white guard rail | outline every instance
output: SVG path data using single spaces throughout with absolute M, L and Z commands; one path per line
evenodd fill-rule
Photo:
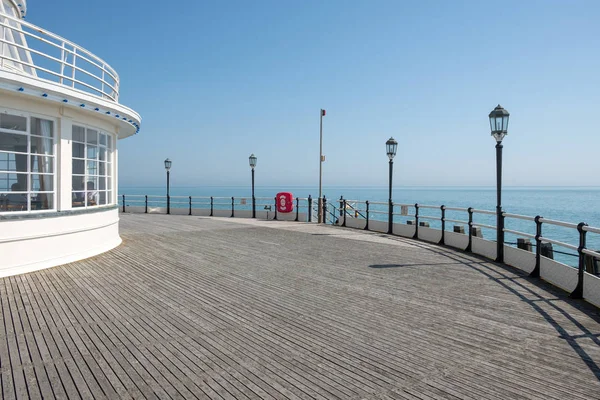
M 116 71 L 100 58 L 82 47 L 70 41 L 33 24 L 4 14 L 0 14 L 0 68 L 41 80 L 50 81 L 89 93 L 118 103 L 119 91 L 119 77 Z

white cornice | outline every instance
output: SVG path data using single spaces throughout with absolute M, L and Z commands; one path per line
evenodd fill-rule
M 110 100 L 105 99 L 73 88 L 48 81 L 38 78 L 14 73 L 4 70 L 0 70 L 0 90 L 4 90 L 25 96 L 32 96 L 41 99 L 45 101 L 54 102 L 73 109 L 84 110 L 94 114 L 99 117 L 114 122 L 116 119 L 119 123 L 120 138 L 128 137 L 139 132 L 141 121 L 141 116 L 133 110 L 127 107 Z

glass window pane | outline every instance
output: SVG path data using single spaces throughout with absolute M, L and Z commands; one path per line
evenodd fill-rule
M 98 148 L 97 146 L 89 145 L 88 143 L 87 148 L 87 158 L 89 159 L 96 160 L 98 156 Z
M 97 191 L 99 186 L 98 184 L 99 178 L 97 177 L 86 177 L 86 190 L 95 191 Z
M 89 175 L 98 175 L 98 162 L 96 161 L 87 161 L 87 165 L 86 174 Z
M 107 141 L 106 134 L 102 133 L 100 133 L 100 145 L 106 146 L 107 145 Z
M 54 193 L 31 193 L 31 210 L 45 210 L 54 209 Z
M 0 114 L 0 129 L 7 129 L 26 132 L 27 124 L 27 118 L 25 117 L 7 114 Z
M 41 136 L 47 138 L 53 138 L 54 134 L 53 130 L 54 130 L 53 122 L 48 120 L 31 117 L 31 134 Z
M 83 175 L 85 174 L 85 161 L 83 160 L 79 160 L 73 159 L 72 162 L 72 174 L 76 174 Z
M 48 155 L 53 155 L 53 138 L 46 138 L 34 136 L 31 136 L 31 153 L 41 154 Z
M 48 157 L 36 155 L 31 155 L 31 162 L 32 166 L 31 168 L 31 172 L 48 173 L 54 173 L 54 157 Z
M 87 143 L 90 144 L 97 145 L 98 143 L 98 133 L 96 130 L 88 129 L 87 132 Z
M 106 205 L 107 203 L 107 198 L 106 193 L 105 191 L 101 191 L 100 193 L 99 191 L 99 205 Z
M 112 149 L 113 141 L 112 137 L 109 135 L 107 135 L 107 147 L 110 149 Z
M 75 141 L 81 142 L 85 143 L 85 128 L 78 126 L 73 125 L 72 130 L 72 140 Z
M 113 204 L 113 192 L 109 190 L 108 192 L 107 190 L 107 204 Z
M 5 173 L 0 173 L 0 192 L 27 192 L 27 182 L 28 176 L 27 174 Z
M 98 205 L 98 191 L 88 186 L 88 190 L 86 190 L 86 202 L 87 206 L 94 206 Z
M 19 195 L 18 201 L 9 200 L 9 196 L 15 197 L 17 195 L 10 193 L 0 193 L 0 212 L 15 211 L 27 211 L 27 198 L 23 195 Z
M 0 132 L 0 150 L 12 152 L 28 153 L 28 143 L 27 136 L 23 134 L 15 134 Z
M 54 191 L 53 184 L 53 175 L 47 175 L 31 174 L 31 185 L 32 191 Z
M 84 207 L 85 205 L 85 192 L 78 192 L 74 191 L 73 193 L 72 191 L 72 207 Z
M 27 211 L 27 199 L 26 194 L 4 193 L 0 193 L 0 212 L 17 211 Z
M 106 163 L 102 162 L 99 162 L 99 170 L 98 175 L 103 176 L 107 175 L 106 174 Z
M 110 190 L 112 190 L 112 179 L 113 178 L 109 177 L 107 179 L 107 188 Z
M 102 177 L 100 177 L 99 180 L 99 184 L 98 189 L 101 190 L 106 190 L 106 178 Z
M 83 158 L 85 158 L 85 145 L 80 143 L 77 143 L 73 142 L 72 145 L 72 157 Z
M 106 161 L 106 149 L 101 147 L 99 149 L 99 160 L 102 161 Z
M 0 152 L 0 171 L 8 171 L 15 172 L 17 171 L 16 160 L 16 154 L 12 153 L 4 153 Z
M 75 191 L 84 191 L 85 189 L 85 176 L 73 176 L 72 179 L 72 190 Z
M 106 160 L 107 162 L 111 162 L 112 160 L 112 150 L 107 150 L 106 156 Z

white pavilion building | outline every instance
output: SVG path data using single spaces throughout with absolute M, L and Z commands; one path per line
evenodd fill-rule
M 117 193 L 118 183 L 117 169 L 118 161 L 117 140 L 137 134 L 142 119 L 135 111 L 119 103 L 119 76 L 107 63 L 92 53 L 70 41 L 25 21 L 27 0 L 0 0 L 0 277 L 22 273 L 63 264 L 102 253 L 119 245 Z

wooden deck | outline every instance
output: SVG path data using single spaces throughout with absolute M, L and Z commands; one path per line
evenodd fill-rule
M 310 224 L 175 216 L 122 214 L 121 230 L 124 243 L 113 251 L 81 262 L 0 280 L 2 327 L 0 337 L 1 398 L 111 398 L 318 399 L 600 399 L 600 317 L 597 309 L 581 301 L 567 300 L 566 294 L 539 281 L 526 278 L 516 270 L 445 248 L 395 237 Z

